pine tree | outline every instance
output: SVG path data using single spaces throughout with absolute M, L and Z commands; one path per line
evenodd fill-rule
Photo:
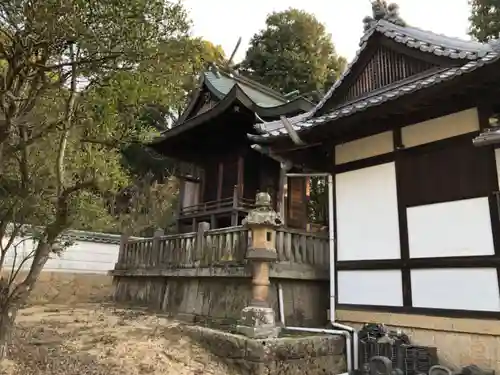
M 479 41 L 484 42 L 500 37 L 500 0 L 468 0 L 471 7 L 471 14 L 469 18 L 470 23 L 469 34 Z

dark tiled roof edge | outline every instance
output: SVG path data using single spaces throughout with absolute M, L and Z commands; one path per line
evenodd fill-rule
M 500 54 L 496 52 L 490 52 L 482 58 L 478 60 L 472 60 L 460 67 L 448 68 L 432 74 L 428 76 L 397 87 L 350 103 L 324 115 L 314 118 L 310 118 L 294 122 L 293 126 L 296 131 L 300 131 L 311 128 L 324 123 L 344 117 L 371 107 L 376 106 L 388 101 L 393 100 L 409 93 L 417 91 L 437 84 L 442 82 L 449 81 L 457 77 L 471 72 L 483 66 L 494 62 L 500 60 Z M 271 130 L 261 136 L 265 138 L 270 138 L 288 134 L 284 127 L 279 127 Z

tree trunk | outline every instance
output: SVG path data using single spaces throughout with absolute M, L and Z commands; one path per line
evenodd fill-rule
M 10 343 L 11 337 L 13 331 L 15 318 L 17 313 L 17 307 L 13 306 L 2 306 L 0 309 L 0 361 L 8 356 L 8 344 Z
M 8 346 L 14 326 L 15 319 L 20 306 L 25 303 L 39 276 L 49 256 L 51 247 L 46 242 L 39 242 L 35 251 L 35 255 L 29 273 L 21 283 L 16 285 L 13 279 L 8 281 L 0 277 L 0 361 L 8 355 Z

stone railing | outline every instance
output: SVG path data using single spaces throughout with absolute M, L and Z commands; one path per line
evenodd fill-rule
M 129 239 L 122 236 L 118 261 L 115 270 L 121 270 L 143 268 L 153 268 L 157 269 L 206 267 L 244 264 L 246 252 L 249 245 L 248 231 L 245 227 L 241 226 L 210 230 L 208 223 L 200 223 L 197 232 L 164 236 L 161 232 L 157 232 L 155 237 L 142 239 Z M 324 267 L 328 267 L 328 239 L 324 236 L 314 233 L 308 233 L 292 229 L 278 228 L 276 236 L 276 249 L 279 263 L 297 263 Z

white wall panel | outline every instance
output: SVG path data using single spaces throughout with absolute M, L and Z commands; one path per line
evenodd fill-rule
M 376 305 L 387 306 L 403 306 L 402 285 L 402 278 L 400 270 L 362 270 L 358 271 L 338 271 L 338 303 L 345 304 Z
M 479 130 L 479 120 L 477 108 L 473 108 L 466 110 L 408 126 L 402 128 L 402 139 L 403 145 L 407 148 L 416 146 L 445 139 Z
M 335 146 L 335 161 L 336 165 L 367 158 L 388 153 L 394 151 L 393 133 L 391 130 L 387 132 L 381 133 Z
M 410 258 L 435 257 L 494 255 L 494 249 L 488 197 L 476 198 L 407 208 Z
M 87 273 L 106 273 L 114 268 L 118 258 L 119 248 L 118 244 L 101 243 L 88 241 L 76 240 L 73 245 L 65 250 L 60 256 L 53 254 L 44 267 L 44 271 L 53 271 Z M 17 250 L 16 267 L 32 252 L 36 244 L 30 239 L 16 239 Z M 12 246 L 6 256 L 5 265 L 8 267 L 12 267 L 15 257 L 15 252 Z M 24 265 L 23 269 L 29 269 L 32 261 L 28 261 Z M 2 243 L 6 244 L 6 238 Z
M 394 163 L 389 163 L 343 173 L 336 175 L 336 204 L 338 260 L 396 259 L 400 258 L 400 246 L 396 180 Z
M 488 268 L 458 269 L 431 269 L 411 270 L 412 300 L 414 307 L 435 308 L 463 310 L 492 311 L 500 311 L 500 298 L 496 268 Z

